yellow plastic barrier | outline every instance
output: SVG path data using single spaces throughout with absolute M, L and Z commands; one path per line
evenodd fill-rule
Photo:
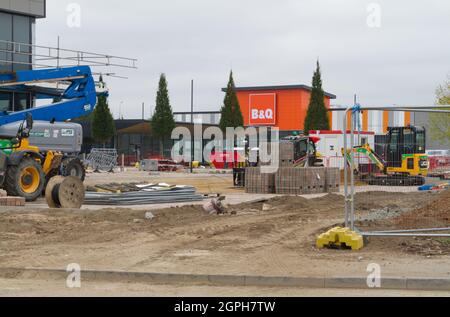
M 345 247 L 350 248 L 353 250 L 359 250 L 363 248 L 364 244 L 363 237 L 357 233 L 352 231 L 348 228 L 336 227 L 323 234 L 320 235 L 317 240 L 316 246 L 320 249 L 327 247 Z

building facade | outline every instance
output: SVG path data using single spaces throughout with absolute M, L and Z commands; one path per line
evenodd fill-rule
M 244 125 L 247 127 L 260 127 L 264 126 L 269 127 L 280 129 L 280 138 L 295 133 L 302 133 L 304 129 L 304 124 L 308 109 L 311 96 L 311 87 L 304 85 L 289 85 L 287 86 L 240 87 L 235 88 L 244 119 Z M 336 99 L 335 95 L 329 93 L 325 93 L 325 106 L 330 109 L 331 100 Z M 329 118 L 331 123 L 333 114 L 330 112 Z M 224 93 L 227 90 L 223 89 Z
M 32 69 L 33 59 L 33 48 L 32 46 L 35 42 L 35 25 L 36 19 L 45 17 L 46 13 L 46 0 L 0 0 L 0 72 L 8 72 Z M 31 93 L 21 92 L 12 93 L 0 88 L 0 111 L 18 111 L 33 107 L 35 101 Z

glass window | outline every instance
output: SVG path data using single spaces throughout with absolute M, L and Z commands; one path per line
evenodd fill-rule
M 2 41 L 12 41 L 12 15 L 5 13 L 0 13 L 0 65 L 0 71 L 11 71 L 12 67 L 11 63 L 5 63 L 5 61 L 11 61 L 11 54 L 6 52 L 7 51 L 11 50 L 11 44 L 5 42 L 1 42 Z
M 417 152 L 420 153 L 425 153 L 426 147 L 426 139 L 425 132 L 423 131 L 418 131 L 417 134 Z
M 134 146 L 136 145 L 140 146 L 142 144 L 141 135 L 139 134 L 130 134 L 130 145 Z
M 14 15 L 13 18 L 13 41 L 18 43 L 31 44 L 31 20 L 29 17 Z M 30 52 L 31 54 L 30 46 L 26 45 L 16 45 L 16 49 L 19 53 L 14 54 L 13 59 L 17 64 L 12 65 L 14 70 L 23 70 L 30 69 L 30 65 L 31 59 Z
M 414 153 L 415 147 L 415 135 L 413 130 L 411 129 L 405 129 L 404 132 L 404 144 L 405 154 L 410 154 Z
M 10 93 L 0 93 L 0 112 L 12 111 L 12 104 L 11 99 L 12 94 Z
M 389 147 L 391 151 L 396 152 L 398 151 L 398 147 L 400 132 L 399 130 L 393 130 L 391 134 L 391 141 Z
M 15 93 L 14 96 L 14 106 L 13 111 L 22 111 L 30 108 L 30 96 L 29 94 L 19 93 Z

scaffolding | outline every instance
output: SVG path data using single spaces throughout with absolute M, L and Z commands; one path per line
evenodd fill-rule
M 107 67 L 113 67 L 131 69 L 137 69 L 137 59 L 116 56 L 112 55 L 88 52 L 86 51 L 66 49 L 59 46 L 59 38 L 57 47 L 46 46 L 24 43 L 10 41 L 0 40 L 0 64 L 19 65 L 29 66 L 35 69 L 50 68 L 58 68 L 74 66 Z M 116 74 L 110 73 L 104 73 L 113 76 Z

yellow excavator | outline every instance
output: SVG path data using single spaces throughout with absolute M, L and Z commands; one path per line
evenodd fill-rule
M 426 154 L 426 131 L 424 127 L 407 126 L 405 127 L 395 127 L 389 128 L 386 137 L 386 143 L 384 147 L 384 152 L 382 156 L 378 154 L 367 144 L 355 147 L 346 153 L 347 162 L 355 174 L 365 176 L 370 185 L 401 186 L 420 186 L 424 184 L 429 169 L 428 158 Z M 364 175 L 361 172 L 357 163 L 352 161 L 352 151 L 357 156 L 361 155 L 367 157 L 378 168 L 379 172 L 372 175 Z

